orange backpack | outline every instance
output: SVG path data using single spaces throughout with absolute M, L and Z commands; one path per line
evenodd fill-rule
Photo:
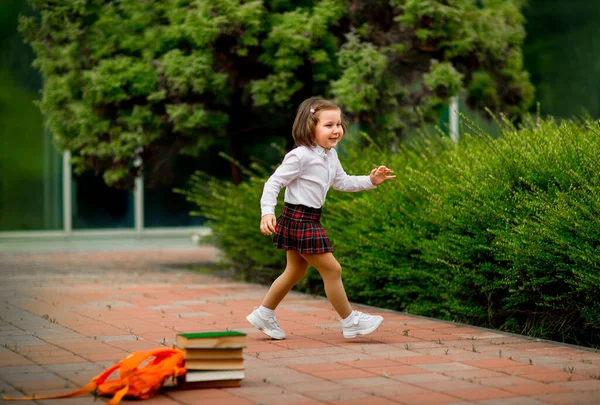
M 162 386 L 167 379 L 184 375 L 187 371 L 183 366 L 183 353 L 173 349 L 160 348 L 152 350 L 134 352 L 92 379 L 90 383 L 81 389 L 71 393 L 57 396 L 41 397 L 36 396 L 19 398 L 10 398 L 3 396 L 3 400 L 39 400 L 75 397 L 95 390 L 99 396 L 114 396 L 107 405 L 114 405 L 119 403 L 123 397 L 128 397 L 140 399 L 147 399 L 154 395 Z M 120 378 L 108 381 L 106 380 L 118 369 Z

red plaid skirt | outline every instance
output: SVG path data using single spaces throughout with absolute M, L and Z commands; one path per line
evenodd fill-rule
M 332 245 L 328 238 L 326 233 L 319 220 L 321 215 L 321 209 L 312 208 L 302 205 L 297 205 L 286 203 L 285 202 L 282 215 L 277 219 L 273 242 L 276 248 L 286 250 L 290 250 L 306 254 L 319 254 L 333 252 Z

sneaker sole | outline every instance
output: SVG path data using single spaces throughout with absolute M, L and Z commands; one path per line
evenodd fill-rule
M 343 332 L 343 334 L 344 338 L 349 339 L 355 338 L 359 335 L 367 335 L 374 332 L 380 327 L 383 322 L 382 318 L 381 321 L 376 325 L 368 329 L 361 331 L 354 332 L 350 333 Z
M 284 337 L 277 337 L 273 336 L 270 334 L 256 323 L 255 322 L 251 317 L 251 315 L 248 315 L 246 318 L 249 323 L 264 334 L 275 340 L 281 340 L 285 339 L 285 335 Z

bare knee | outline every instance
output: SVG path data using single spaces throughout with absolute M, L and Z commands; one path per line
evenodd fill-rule
M 318 269 L 323 279 L 334 280 L 341 279 L 342 272 L 342 268 L 340 264 L 336 262 L 337 263 L 330 265 L 326 267 L 328 268 Z
M 293 285 L 297 284 L 299 282 L 305 277 L 307 270 L 308 266 L 301 266 L 303 267 L 295 266 L 290 266 L 289 263 L 284 272 Z

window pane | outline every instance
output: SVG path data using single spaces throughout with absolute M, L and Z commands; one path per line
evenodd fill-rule
M 188 156 L 177 155 L 169 164 L 160 166 L 160 171 L 157 167 L 147 167 L 145 171 L 144 184 L 144 228 L 200 226 L 204 223 L 204 218 L 190 215 L 190 211 L 197 211 L 198 207 L 187 201 L 184 195 L 173 193 L 174 188 L 189 190 L 188 181 L 194 171 L 205 168 L 201 163 L 203 159 L 192 158 Z
M 0 231 L 62 230 L 62 158 L 55 148 L 50 135 L 43 130 L 41 114 L 31 102 L 34 97 L 27 97 L 25 93 L 17 93 L 12 88 L 10 107 L 5 104 L 5 77 L 0 71 L 0 126 L 3 130 L 0 134 L 2 147 L 0 149 Z
M 79 177 L 73 176 L 72 192 L 73 212 L 73 229 L 106 229 L 123 228 L 128 229 L 134 227 L 134 200 L 132 191 L 118 190 L 107 186 L 104 182 L 102 176 L 96 176 L 91 173 L 85 173 Z

